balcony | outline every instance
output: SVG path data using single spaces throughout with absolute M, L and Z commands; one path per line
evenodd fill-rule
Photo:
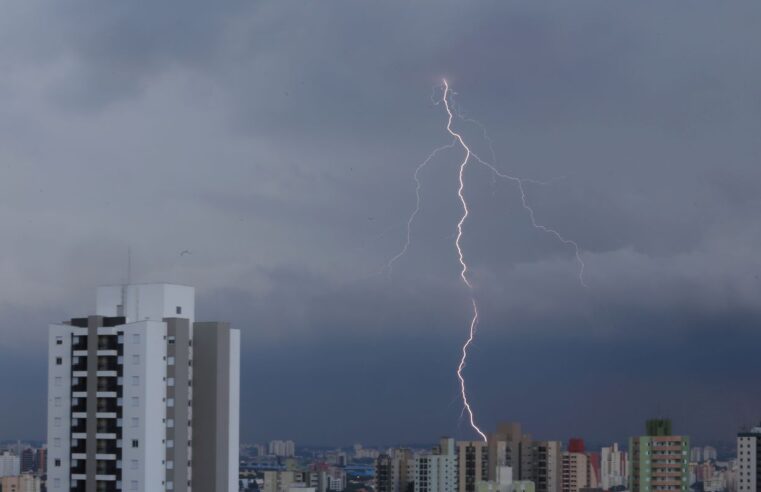
M 115 477 L 117 473 L 116 462 L 112 460 L 97 460 L 96 469 L 96 475 L 103 476 L 113 476 Z
M 76 356 L 72 362 L 72 372 L 87 371 L 87 357 L 81 356 Z
M 117 451 L 116 441 L 109 439 L 98 439 L 96 442 L 96 454 L 105 455 L 116 455 Z
M 72 346 L 72 350 L 76 351 L 81 350 L 87 350 L 87 342 L 88 338 L 89 337 L 80 335 L 81 336 L 75 336 L 73 340 Z
M 118 388 L 118 383 L 116 377 L 97 377 L 97 392 L 116 392 Z
M 72 413 L 86 413 L 87 409 L 87 399 L 85 398 L 78 397 L 73 400 L 71 410 Z
M 114 350 L 114 351 L 118 350 L 118 339 L 117 335 L 98 335 L 98 350 Z
M 117 413 L 118 407 L 116 400 L 112 398 L 97 398 L 97 413 Z
M 72 455 L 77 454 L 85 454 L 86 452 L 86 439 L 77 439 L 76 442 L 72 441 L 71 451 Z
M 117 357 L 111 356 L 98 356 L 97 363 L 97 371 L 117 371 L 118 365 Z
M 87 390 L 87 379 L 82 377 L 77 377 L 76 379 L 76 383 L 72 384 L 71 391 L 75 393 L 80 392 L 86 392 Z

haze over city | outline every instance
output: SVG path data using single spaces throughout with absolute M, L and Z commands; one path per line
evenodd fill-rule
M 579 243 L 587 287 L 580 286 L 574 250 L 532 227 L 516 187 L 475 166 L 467 170 L 470 214 L 463 239 L 481 318 L 465 371 L 477 420 L 490 430 L 503 420 L 517 421 L 541 439 L 584 436 L 588 442 L 607 443 L 641 434 L 645 418 L 666 416 L 696 444 L 734 441 L 740 428 L 758 423 L 761 327 L 761 56 L 761 3 L 674 2 L 396 1 L 152 2 L 9 0 L 0 19 L 0 289 L 0 440 L 46 439 L 48 325 L 93 313 L 95 287 L 127 282 L 127 249 L 131 249 L 131 281 L 194 285 L 197 320 L 226 320 L 241 331 L 240 440 L 249 443 L 288 438 L 311 446 L 433 444 L 443 435 L 474 440 L 463 411 L 455 372 L 471 314 L 453 242 L 462 207 L 456 193 L 460 149 L 443 151 L 420 174 L 422 200 L 407 252 L 388 274 L 383 267 L 404 246 L 406 222 L 415 205 L 414 170 L 433 149 L 451 142 L 440 100 L 442 79 L 446 77 L 461 117 L 454 124 L 481 157 L 495 153 L 498 170 L 547 184 L 525 184 L 537 220 Z

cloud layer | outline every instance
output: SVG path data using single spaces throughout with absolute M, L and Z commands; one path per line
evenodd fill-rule
M 459 415 L 454 367 L 467 320 L 467 298 L 458 281 L 452 236 L 459 212 L 456 189 L 457 150 L 443 153 L 421 172 L 423 205 L 414 225 L 410 250 L 389 276 L 377 273 L 403 244 L 405 222 L 414 205 L 413 169 L 434 148 L 448 142 L 442 108 L 431 101 L 431 91 L 445 75 L 457 92 L 457 109 L 489 130 L 464 120 L 458 127 L 481 156 L 491 156 L 491 141 L 500 170 L 552 183 L 527 187 L 537 219 L 579 242 L 587 269 L 588 290 L 578 285 L 573 251 L 530 226 L 517 189 L 476 166 L 469 169 L 467 194 L 473 209 L 464 242 L 484 316 L 467 373 L 479 421 L 489 429 L 500 419 L 520 419 L 541 437 L 588 436 L 592 440 L 623 439 L 652 414 L 673 415 L 678 429 L 701 439 L 730 439 L 740 426 L 757 420 L 761 396 L 753 392 L 761 364 L 754 355 L 761 312 L 761 165 L 761 58 L 760 7 L 750 3 L 719 6 L 701 1 L 682 6 L 645 1 L 621 6 L 598 0 L 553 5 L 526 1 L 306 2 L 126 2 L 13 0 L 0 20 L 0 219 L 0 380 L 14 404 L 3 406 L 0 437 L 43 437 L 45 323 L 91 311 L 94 286 L 123 280 L 127 246 L 134 250 L 137 280 L 182 282 L 197 286 L 201 317 L 229 319 L 244 330 L 243 439 L 286 437 L 313 443 L 433 441 L 439 434 L 470 436 Z

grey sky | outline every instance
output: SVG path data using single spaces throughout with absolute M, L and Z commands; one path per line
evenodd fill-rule
M 312 443 L 431 441 L 441 434 L 471 436 L 460 415 L 454 367 L 467 324 L 468 298 L 459 281 L 452 234 L 460 212 L 455 194 L 458 151 L 444 153 L 423 171 L 423 207 L 414 228 L 409 253 L 398 262 L 391 278 L 376 273 L 404 244 L 404 224 L 414 204 L 413 168 L 434 148 L 448 142 L 443 111 L 429 96 L 443 75 L 452 83 L 459 109 L 487 127 L 502 171 L 554 183 L 527 188 L 538 219 L 580 243 L 590 288 L 579 287 L 572 251 L 531 227 L 514 185 L 496 182 L 481 167 L 470 168 L 466 192 L 474 210 L 463 241 L 484 312 L 467 373 L 479 422 L 489 429 L 500 419 L 518 419 L 542 437 L 585 436 L 593 440 L 623 439 L 653 413 L 674 416 L 677 429 L 703 439 L 730 439 L 739 426 L 761 418 L 761 395 L 756 390 L 761 365 L 754 349 L 761 340 L 761 139 L 761 6 L 756 2 L 677 2 L 331 1 L 133 2 L 10 0 L 0 18 L 0 334 L 1 437 L 43 437 L 46 323 L 91 311 L 95 285 L 123 281 L 127 245 L 134 249 L 136 280 L 185 282 L 198 288 L 200 317 L 227 319 L 243 329 L 242 439 L 289 437 Z M 479 127 L 461 121 L 458 127 L 481 156 L 490 153 Z

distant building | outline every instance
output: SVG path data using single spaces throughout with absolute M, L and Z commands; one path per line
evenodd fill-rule
M 629 444 L 631 465 L 630 486 L 631 492 L 687 491 L 689 487 L 689 438 L 685 436 L 673 435 L 671 429 L 671 421 L 666 419 L 653 419 L 646 422 L 646 435 L 631 438 Z
M 561 445 L 560 441 L 537 441 L 532 444 L 531 462 L 529 467 L 530 477 L 520 477 L 521 481 L 531 480 L 535 485 L 536 492 L 560 492 L 561 486 L 562 458 Z
M 579 492 L 581 488 L 588 488 L 588 473 L 589 461 L 586 454 L 583 440 L 578 438 L 574 438 L 569 441 L 568 451 L 562 452 L 561 485 L 561 492 Z
M 46 474 L 47 468 L 47 448 L 43 447 L 36 450 L 35 455 L 35 467 L 36 465 L 35 471 L 40 475 Z
M 414 478 L 415 458 L 412 450 L 405 448 L 394 449 L 392 455 L 394 467 L 394 480 L 395 488 L 394 492 L 414 492 Z
M 737 488 L 738 492 L 757 492 L 761 491 L 761 426 L 751 428 L 746 432 L 739 433 L 737 437 L 737 457 L 738 467 Z
M 458 492 L 476 492 L 476 484 L 481 481 L 488 480 L 489 471 L 488 452 L 488 447 L 486 442 L 482 441 L 457 441 L 457 458 Z
M 533 482 L 536 492 L 560 492 L 561 480 L 561 443 L 557 441 L 534 441 L 530 435 L 523 433 L 520 423 L 507 422 L 498 424 L 496 432 L 488 436 L 488 480 L 495 483 L 498 467 L 510 466 L 513 477 L 516 482 L 522 482 L 529 481 Z
M 703 461 L 703 449 L 700 447 L 693 447 L 690 451 L 690 461 L 694 463 L 699 463 Z
M 614 487 L 622 487 L 628 485 L 628 456 L 626 452 L 619 449 L 618 443 L 614 443 L 609 447 L 603 447 L 601 451 L 601 480 L 600 487 L 604 490 L 609 490 Z
M 269 454 L 273 456 L 284 457 L 295 457 L 295 445 L 294 441 L 290 440 L 285 441 L 279 440 L 269 441 L 268 450 Z
M 303 477 L 299 476 L 297 478 L 297 472 L 293 471 L 266 471 L 262 474 L 264 475 L 262 492 L 286 492 L 295 485 L 301 483 L 302 487 L 307 485 L 299 481 Z
M 705 446 L 703 449 L 703 460 L 706 461 L 716 461 L 718 457 L 717 449 L 711 446 Z
M 33 472 L 35 469 L 35 451 L 31 448 L 26 448 L 21 451 L 20 456 L 20 473 Z
M 42 486 L 41 478 L 30 473 L 25 473 L 15 476 L 7 476 L 0 479 L 0 491 L 5 492 L 41 492 Z
M 457 458 L 454 439 L 448 438 L 443 438 L 438 446 L 429 453 L 419 455 L 415 458 L 414 479 L 414 492 L 456 492 L 458 488 L 457 475 Z
M 535 449 L 530 435 L 524 434 L 519 423 L 509 422 L 498 423 L 496 431 L 488 436 L 488 458 L 489 466 L 488 481 L 496 482 L 497 468 L 501 466 L 511 466 L 513 478 L 517 480 L 531 480 L 535 479 L 533 465 L 535 460 L 543 458 L 541 450 Z M 559 474 L 559 461 L 557 470 Z M 558 492 L 557 489 L 551 492 Z
M 501 466 L 496 469 L 496 481 L 482 481 L 477 483 L 476 488 L 476 492 L 535 492 L 535 485 L 533 481 L 513 481 L 512 470 L 509 466 Z
M 393 473 L 393 458 L 387 454 L 382 454 L 376 459 L 375 474 L 376 485 L 375 488 L 376 492 L 394 492 L 395 487 Z
M 20 474 L 20 459 L 17 455 L 12 454 L 8 451 L 4 451 L 0 456 L 0 477 L 12 476 L 16 476 Z

